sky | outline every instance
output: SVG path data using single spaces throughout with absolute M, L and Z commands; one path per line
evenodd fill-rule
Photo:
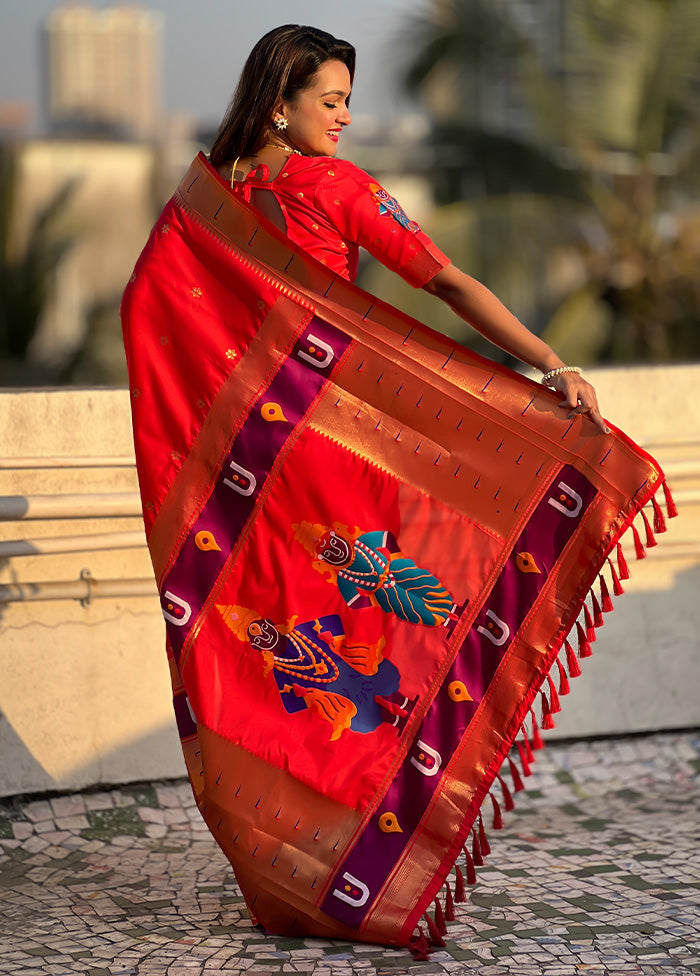
M 355 115 L 380 116 L 390 127 L 392 118 L 410 106 L 398 97 L 392 78 L 402 53 L 401 31 L 411 15 L 427 6 L 427 0 L 233 0 L 140 0 L 138 6 L 164 13 L 164 104 L 169 113 L 185 112 L 204 122 L 216 123 L 224 112 L 244 61 L 255 42 L 269 29 L 289 22 L 315 25 L 355 44 L 358 52 L 357 72 L 351 107 Z M 48 13 L 61 3 L 56 0 L 0 0 L 0 102 L 27 102 L 32 105 L 34 126 L 40 122 L 41 79 L 40 62 L 40 29 Z M 100 8 L 115 5 L 115 0 L 85 0 L 91 6 Z

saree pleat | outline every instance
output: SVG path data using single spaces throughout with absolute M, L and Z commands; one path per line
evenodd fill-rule
M 253 919 L 279 934 L 317 934 L 407 946 L 463 851 L 468 875 L 489 846 L 479 811 L 492 808 L 496 825 L 530 762 L 538 730 L 529 715 L 537 696 L 546 728 L 580 666 L 569 633 L 585 657 L 591 646 L 581 624 L 597 589 L 600 614 L 613 605 L 603 571 L 617 594 L 622 573 L 619 539 L 659 489 L 669 492 L 657 463 L 619 431 L 602 436 L 586 416 L 563 420 L 557 393 L 468 351 L 354 286 L 305 255 L 228 189 L 200 155 L 157 223 L 124 295 L 123 312 L 137 459 L 149 547 L 162 601 L 178 729 L 199 809 L 234 869 Z M 430 919 L 433 942 L 445 922 L 439 900 L 438 917 Z M 653 522 L 659 531 L 664 515 L 654 499 Z

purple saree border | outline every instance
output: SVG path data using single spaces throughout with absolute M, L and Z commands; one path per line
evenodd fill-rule
M 328 380 L 334 368 L 352 341 L 350 337 L 318 316 L 313 316 L 289 355 L 282 363 L 270 383 L 254 402 L 242 427 L 221 465 L 217 479 L 206 503 L 190 530 L 170 571 L 161 586 L 161 606 L 173 655 L 177 661 L 207 599 L 256 505 L 261 491 L 279 454 Z

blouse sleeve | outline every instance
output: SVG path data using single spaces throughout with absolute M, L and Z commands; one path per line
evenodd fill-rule
M 315 195 L 316 206 L 325 214 L 345 240 L 362 246 L 380 261 L 415 287 L 422 287 L 443 268 L 450 264 L 449 260 L 421 230 L 418 224 L 408 218 L 396 200 L 368 174 L 346 161 L 336 160 L 331 169 L 317 184 Z

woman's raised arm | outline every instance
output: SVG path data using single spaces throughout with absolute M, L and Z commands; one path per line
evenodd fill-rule
M 491 291 L 479 282 L 451 264 L 437 273 L 423 288 L 446 302 L 453 311 L 491 342 L 528 365 L 535 367 L 544 373 L 564 367 L 564 363 L 543 340 L 533 334 L 509 311 Z M 565 397 L 559 406 L 569 410 L 569 416 L 586 412 L 603 433 L 610 432 L 600 412 L 594 388 L 578 372 L 562 372 L 551 379 L 550 384 Z

